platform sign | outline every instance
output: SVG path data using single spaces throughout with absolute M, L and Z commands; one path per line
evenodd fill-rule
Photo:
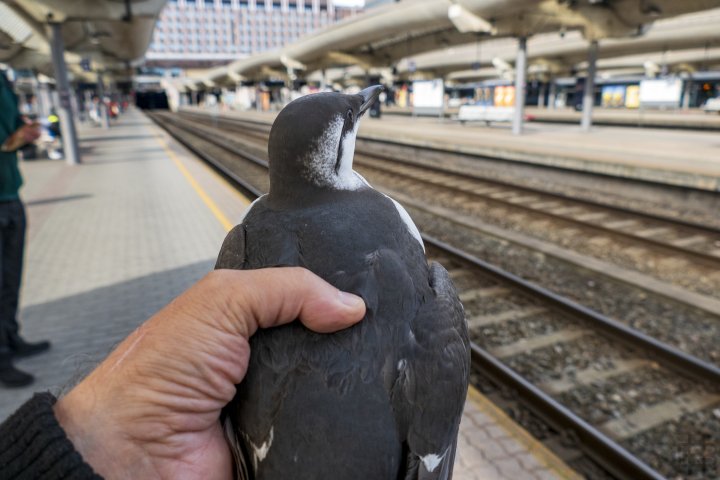
M 640 85 L 631 85 L 626 88 L 625 103 L 625 107 L 629 109 L 635 109 L 639 108 L 640 104 Z
M 653 108 L 676 108 L 680 106 L 683 82 L 680 78 L 672 77 L 659 79 L 650 79 L 642 80 L 640 84 L 640 105 L 644 108 L 648 107 Z
M 602 90 L 602 106 L 606 108 L 616 108 L 625 106 L 626 88 L 625 86 L 605 86 Z
M 444 83 L 442 79 L 435 79 L 433 80 L 413 81 L 413 115 L 441 115 L 444 108 Z
M 497 107 L 514 107 L 515 103 L 515 86 L 496 86 L 494 89 L 493 101 L 493 105 Z

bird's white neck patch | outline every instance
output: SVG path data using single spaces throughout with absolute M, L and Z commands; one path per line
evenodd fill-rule
M 316 148 L 307 160 L 306 180 L 320 187 L 328 187 L 338 190 L 358 190 L 366 185 L 352 169 L 352 163 L 355 147 L 355 141 L 359 125 L 357 121 L 354 128 L 341 137 L 344 121 L 341 116 L 337 116 L 329 125 L 323 136 L 318 140 Z M 335 169 L 340 142 L 342 142 L 342 156 L 340 160 L 340 165 L 337 171 Z

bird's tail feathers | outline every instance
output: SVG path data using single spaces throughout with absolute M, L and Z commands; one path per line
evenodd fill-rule
M 250 474 L 247 467 L 246 458 L 242 446 L 234 429 L 229 416 L 224 419 L 224 433 L 230 447 L 231 453 L 233 457 L 236 475 L 235 480 L 251 480 Z

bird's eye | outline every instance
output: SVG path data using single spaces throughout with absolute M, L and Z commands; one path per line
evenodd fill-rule
M 352 110 L 348 110 L 347 114 L 347 118 L 351 123 L 353 120 L 353 112 Z

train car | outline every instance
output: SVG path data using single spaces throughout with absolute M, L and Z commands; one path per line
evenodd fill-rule
M 168 99 L 165 91 L 147 91 L 141 92 L 135 91 L 135 103 L 138 108 L 145 110 L 153 110 L 158 109 L 165 110 L 169 109 Z
M 161 78 L 153 76 L 137 76 L 133 82 L 133 89 L 135 93 L 135 103 L 138 108 L 145 110 L 169 110 L 168 96 L 161 82 Z

